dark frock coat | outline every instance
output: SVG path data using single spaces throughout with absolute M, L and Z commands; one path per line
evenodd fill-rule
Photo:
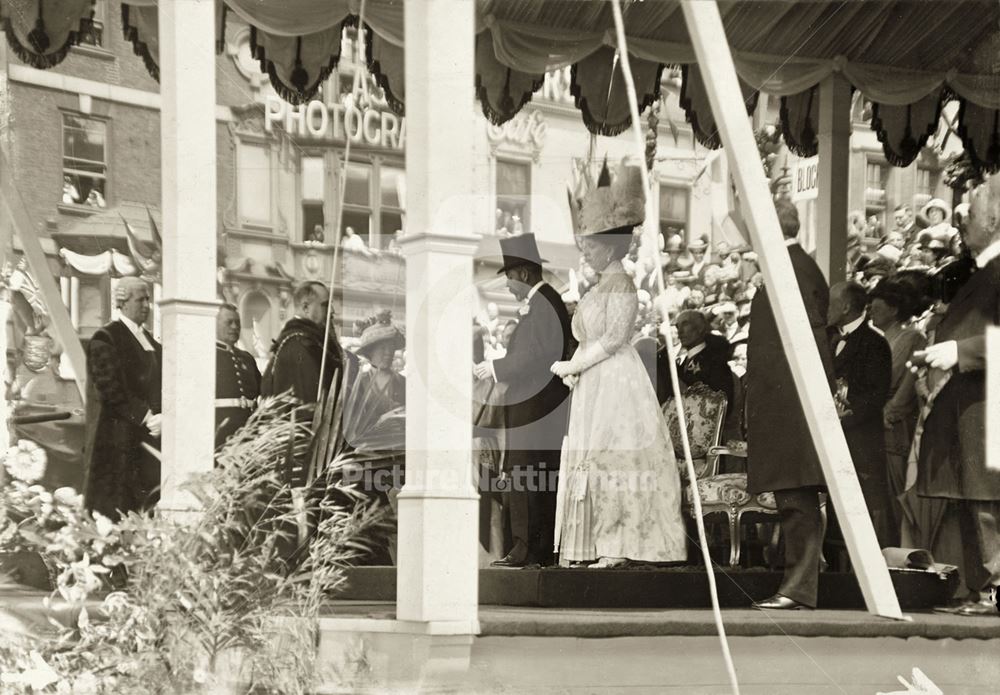
M 84 450 L 84 501 L 86 508 L 114 519 L 118 518 L 118 512 L 139 511 L 157 502 L 160 479 L 160 462 L 141 445 L 144 441 L 159 451 L 159 440 L 152 437 L 143 423 L 146 412 L 161 413 L 161 378 L 162 348 L 144 328 L 143 330 L 154 351 L 146 352 L 124 323 L 115 321 L 99 329 L 90 340 L 87 347 L 87 411 Z
M 560 451 L 568 420 L 568 388 L 549 370 L 555 362 L 569 359 L 572 335 L 570 318 L 559 294 L 549 284 L 542 284 L 528 303 L 528 313 L 520 315 L 520 320 L 511 337 L 505 357 L 492 361 L 496 381 L 506 384 L 504 414 L 507 458 L 505 468 L 525 462 L 530 464 L 542 461 L 550 467 L 558 468 Z M 524 455 L 535 460 L 531 461 L 521 460 Z
M 933 343 L 958 341 L 958 363 L 932 405 L 925 420 L 918 459 L 917 493 L 923 496 L 988 501 L 1000 501 L 1000 471 L 986 469 L 985 430 L 985 335 L 987 327 L 1000 325 L 1000 258 L 995 258 L 978 270 L 957 292 L 935 330 Z
M 332 382 L 334 372 L 343 369 L 345 355 L 340 346 L 335 333 L 331 332 L 327 346 L 327 360 L 323 368 L 324 328 L 311 321 L 299 318 L 292 318 L 287 322 L 272 346 L 272 355 L 261 381 L 261 395 L 265 397 L 276 396 L 290 391 L 293 398 L 302 403 L 316 403 L 321 369 L 323 369 L 323 389 L 328 390 Z M 357 376 L 357 359 L 352 353 L 346 353 L 352 380 Z
M 748 490 L 754 494 L 771 491 L 813 486 L 825 486 L 825 479 L 793 379 L 766 290 L 762 288 L 754 296 L 751 306 L 745 400 L 748 454 Z M 789 255 L 826 374 L 816 376 L 830 382 L 832 377 L 832 362 L 827 339 L 826 320 L 829 298 L 827 283 L 817 264 L 797 243 L 788 247 Z
M 864 323 L 847 336 L 843 349 L 839 355 L 834 355 L 834 372 L 837 379 L 844 379 L 848 387 L 847 401 L 851 412 L 842 418 L 841 422 L 857 473 L 862 479 L 869 478 L 885 485 L 887 481 L 887 469 L 885 453 L 883 410 L 888 398 L 892 376 L 892 361 L 891 350 L 886 340 L 868 325 Z M 834 353 L 840 335 L 833 337 Z

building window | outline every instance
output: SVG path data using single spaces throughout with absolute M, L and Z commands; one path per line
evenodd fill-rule
M 688 225 L 688 206 L 689 188 L 681 186 L 672 186 L 661 184 L 659 188 L 659 213 L 660 231 L 665 241 L 675 234 L 685 238 L 685 230 Z
M 326 232 L 325 225 L 324 202 L 327 186 L 324 160 L 322 156 L 303 156 L 300 161 L 302 221 L 302 237 L 303 241 L 321 243 L 325 242 Z
M 498 159 L 496 163 L 496 233 L 501 236 L 507 236 L 530 232 L 530 210 L 531 176 L 530 163 L 510 161 Z
M 885 229 L 886 187 L 886 166 L 878 162 L 867 161 L 866 165 L 865 184 L 865 198 L 866 218 L 873 229 Z
M 107 122 L 74 114 L 63 113 L 63 184 L 62 203 L 84 205 L 97 208 L 106 208 L 107 165 L 106 154 Z
M 93 6 L 93 18 L 89 25 L 84 28 L 84 31 L 78 34 L 79 44 L 97 47 L 103 47 L 103 34 L 105 23 L 105 18 L 106 4 L 105 0 L 96 0 Z
M 243 225 L 272 227 L 271 175 L 270 149 L 268 145 L 242 141 L 238 145 L 237 170 L 239 222 Z
M 399 167 L 379 166 L 380 191 L 379 234 L 378 247 L 383 248 L 387 247 L 391 239 L 402 232 L 404 224 L 405 178 L 405 170 Z
M 929 197 L 933 197 L 934 191 L 936 187 L 936 179 L 935 172 L 927 168 L 919 167 L 917 170 L 917 179 L 916 186 L 918 194 Z
M 405 219 L 405 172 L 401 165 L 386 163 L 377 157 L 370 162 L 349 164 L 346 171 L 341 171 L 344 181 L 344 204 L 341 227 L 342 235 L 349 228 L 371 248 L 384 249 L 397 231 L 402 231 Z

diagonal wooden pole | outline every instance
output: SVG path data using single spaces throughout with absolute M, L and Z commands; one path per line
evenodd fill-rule
M 747 217 L 753 244 L 762 261 L 762 270 L 783 344 L 829 489 L 869 613 L 902 620 L 902 615 L 886 564 L 880 550 L 827 382 L 786 248 L 781 237 L 777 216 L 745 110 L 730 50 L 716 1 L 683 0 L 682 9 L 712 108 Z

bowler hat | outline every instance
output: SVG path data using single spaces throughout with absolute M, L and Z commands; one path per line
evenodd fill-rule
M 534 265 L 539 266 L 548 261 L 540 257 L 534 234 L 528 233 L 499 239 L 503 258 L 503 266 L 496 274 L 503 274 L 509 269 L 524 265 Z

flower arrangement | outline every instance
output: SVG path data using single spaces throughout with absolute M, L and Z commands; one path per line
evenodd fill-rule
M 323 477 L 330 485 L 302 500 L 284 479 L 288 456 L 306 458 L 313 438 L 309 423 L 287 399 L 268 399 L 217 455 L 216 468 L 190 481 L 186 489 L 201 503 L 200 511 L 183 516 L 131 513 L 116 522 L 83 509 L 78 494 L 65 488 L 53 492 L 16 478 L 0 490 L 0 548 L 22 547 L 50 554 L 58 570 L 56 595 L 72 608 L 75 618 L 53 635 L 0 635 L 0 691 L 7 693 L 135 693 L 214 692 L 306 693 L 317 684 L 316 630 L 320 604 L 345 581 L 344 568 L 369 548 L 371 533 L 384 524 L 384 509 L 370 503 L 338 474 L 338 460 L 331 461 Z

